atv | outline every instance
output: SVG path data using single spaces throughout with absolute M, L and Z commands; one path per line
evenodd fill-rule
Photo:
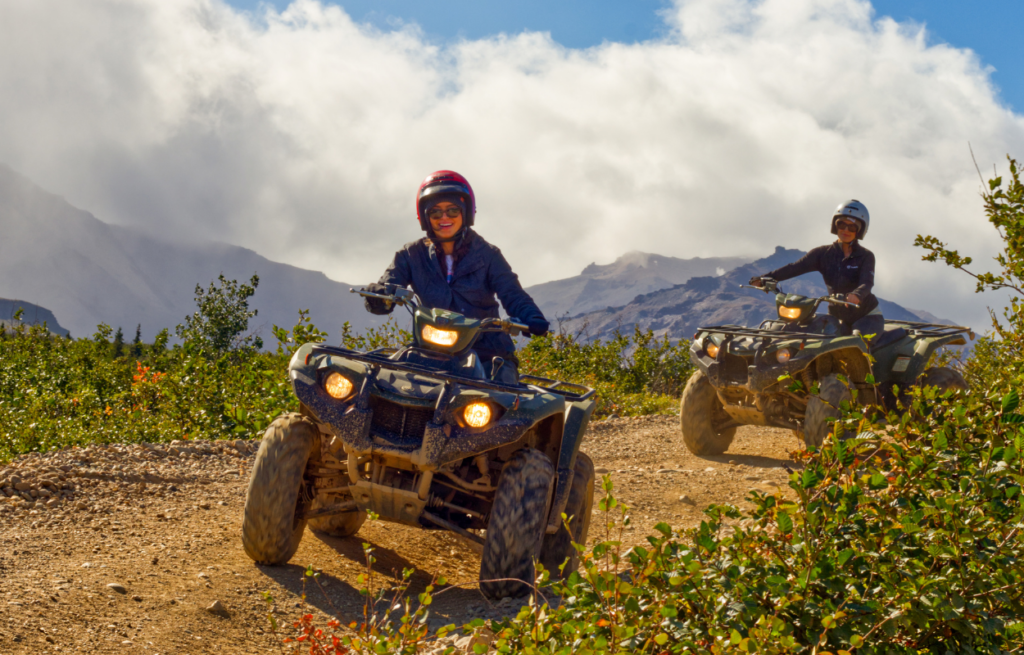
M 595 474 L 592 460 L 579 449 L 595 405 L 592 388 L 529 375 L 509 376 L 501 357 L 484 363 L 472 347 L 483 333 L 501 331 L 517 337 L 528 329 L 514 319 L 472 319 L 451 311 L 423 307 L 411 290 L 389 287 L 386 294 L 351 291 L 403 306 L 413 315 L 413 342 L 401 348 L 381 348 L 364 352 L 312 342 L 299 347 L 289 362 L 289 374 L 301 411 L 280 416 L 269 425 L 260 445 L 248 487 L 242 526 L 243 549 L 257 564 L 285 564 L 297 550 L 307 524 L 315 531 L 343 538 L 355 534 L 371 511 L 383 520 L 429 530 L 445 530 L 481 555 L 481 591 L 491 599 L 522 595 L 531 589 L 537 560 L 554 576 L 575 571 L 579 561 L 573 543 L 585 543 L 592 511 Z
M 697 370 L 686 384 L 681 401 L 681 428 L 685 445 L 696 455 L 716 455 L 728 450 L 739 425 L 759 425 L 791 429 L 808 448 L 820 446 L 830 430 L 830 420 L 839 417 L 841 402 L 850 401 L 891 411 L 896 410 L 907 389 L 915 385 L 967 389 L 962 375 L 947 367 L 927 367 L 933 353 L 942 346 L 965 345 L 964 335 L 975 336 L 968 327 L 886 320 L 882 334 L 842 336 L 839 323 L 832 315 L 815 313 L 822 303 L 849 305 L 841 295 L 814 298 L 785 293 L 774 279 L 764 277 L 761 287 L 740 286 L 775 294 L 778 319 L 765 319 L 757 329 L 730 325 L 698 328 L 689 352 Z

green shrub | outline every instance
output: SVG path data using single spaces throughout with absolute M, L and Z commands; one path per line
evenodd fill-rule
M 588 343 L 575 334 L 554 334 L 529 340 L 518 352 L 521 372 L 591 386 L 597 390 L 596 416 L 615 414 L 624 415 L 665 414 L 678 412 L 678 398 L 693 369 L 689 356 L 689 342 L 684 340 L 673 345 L 667 338 L 657 339 L 653 333 L 636 328 L 631 338 L 618 333 L 608 341 L 595 340 Z
M 575 573 L 552 589 L 566 601 L 561 607 L 527 609 L 497 630 L 499 652 L 530 653 L 688 652 L 837 653 L 1003 653 L 1024 645 L 1024 517 L 1019 500 L 1024 474 L 1024 416 L 1015 412 L 1016 396 L 1007 396 L 1001 403 L 952 395 L 938 399 L 933 389 L 917 397 L 912 413 L 890 417 L 890 426 L 880 430 L 860 414 L 847 414 L 848 429 L 873 429 L 847 441 L 828 440 L 821 451 L 807 456 L 805 469 L 789 476 L 795 498 L 751 492 L 754 508 L 745 514 L 730 506 L 711 506 L 701 526 L 677 532 L 662 522 L 647 546 L 622 551 L 614 520 L 608 519 L 606 538 L 584 554 L 584 574 Z M 600 509 L 621 511 L 626 523 L 629 513 L 612 495 L 612 483 L 606 476 Z

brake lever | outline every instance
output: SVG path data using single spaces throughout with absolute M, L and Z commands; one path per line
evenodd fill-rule
M 358 290 L 354 288 L 350 288 L 350 293 L 355 293 L 364 297 L 376 298 L 392 302 L 397 305 L 405 305 L 405 300 L 395 297 L 395 296 L 379 294 L 362 290 Z

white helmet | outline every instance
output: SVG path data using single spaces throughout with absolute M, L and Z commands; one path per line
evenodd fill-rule
M 860 223 L 861 228 L 857 236 L 858 240 L 866 237 L 870 223 L 870 219 L 868 210 L 864 204 L 857 200 L 851 200 L 838 206 L 832 218 L 831 233 L 837 235 L 836 219 L 840 217 L 848 217 L 856 220 Z

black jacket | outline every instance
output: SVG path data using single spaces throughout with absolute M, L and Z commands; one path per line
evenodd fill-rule
M 473 318 L 499 317 L 498 299 L 509 316 L 517 318 L 526 323 L 545 320 L 542 313 L 533 300 L 524 290 L 499 249 L 486 241 L 472 230 L 468 230 L 465 239 L 456 251 L 453 278 L 449 285 L 443 266 L 443 252 L 439 252 L 432 241 L 426 238 L 406 244 L 396 255 L 378 283 L 405 287 L 410 286 L 427 307 L 454 311 Z M 513 356 L 515 349 L 512 339 L 505 333 L 489 333 L 481 336 L 475 347 L 483 355 Z M 394 307 L 385 307 L 383 301 L 368 298 L 366 306 L 374 314 L 388 314 Z
M 850 257 L 844 257 L 841 243 L 837 241 L 831 244 L 812 249 L 803 257 L 795 262 L 780 267 L 764 275 L 780 281 L 790 279 L 806 273 L 818 271 L 822 275 L 829 293 L 856 294 L 860 300 L 859 306 L 855 308 L 833 305 L 829 305 L 829 313 L 845 323 L 851 323 L 868 314 L 878 306 L 878 301 L 872 292 L 874 281 L 875 258 L 873 253 L 860 245 L 859 241 L 854 241 Z

